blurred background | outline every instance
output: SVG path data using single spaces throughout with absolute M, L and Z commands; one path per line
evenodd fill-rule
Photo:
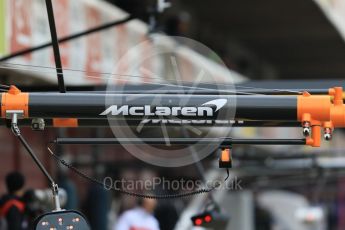
M 131 49 L 149 39 L 151 34 L 159 34 L 167 49 L 175 50 L 174 36 L 181 36 L 196 40 L 214 52 L 202 52 L 187 44 L 182 51 L 185 56 L 201 58 L 204 68 L 211 72 L 217 81 L 237 86 L 276 89 L 325 89 L 335 86 L 345 87 L 343 79 L 345 74 L 345 0 L 265 0 L 261 1 L 237 0 L 222 0 L 204 1 L 176 0 L 166 1 L 172 5 L 161 12 L 157 10 L 157 0 L 53 0 L 53 4 L 58 37 L 62 38 L 91 28 L 131 16 L 135 18 L 128 22 L 60 44 L 60 49 L 66 84 L 70 90 L 105 90 L 115 65 L 129 50 L 133 50 L 130 55 L 139 62 L 144 60 L 147 68 L 158 77 L 152 78 L 149 73 L 138 70 L 135 75 L 144 76 L 133 78 L 126 76 L 132 63 L 126 63 L 118 68 L 115 73 L 122 73 L 113 81 L 120 86 L 122 80 L 132 83 L 138 90 L 144 90 L 151 83 L 175 79 L 166 60 L 159 55 L 146 60 L 144 48 Z M 233 163 L 226 189 L 218 189 L 208 194 L 172 200 L 159 200 L 154 206 L 153 214 L 161 230 L 203 229 L 194 226 L 191 217 L 200 214 L 204 210 L 215 212 L 210 229 L 240 229 L 244 230 L 265 229 L 345 229 L 345 183 L 344 130 L 338 129 L 331 142 L 324 142 L 321 148 L 290 146 L 237 146 L 233 152 Z M 53 50 L 49 47 L 15 57 L 9 55 L 24 49 L 50 42 L 50 33 L 44 0 L 0 0 L 0 84 L 13 84 L 24 90 L 33 91 L 57 91 L 56 77 Z M 64 190 L 64 208 L 82 210 L 94 230 L 114 229 L 122 214 L 138 205 L 138 199 L 104 189 L 80 177 L 54 161 L 47 151 L 47 143 L 57 137 L 113 137 L 110 127 L 77 128 L 47 128 L 42 132 L 36 132 L 26 126 L 22 131 L 48 170 Z M 218 157 L 216 152 L 197 163 L 181 167 L 158 167 L 141 161 L 130 154 L 122 146 L 58 146 L 54 149 L 61 157 L 84 173 L 100 180 L 110 176 L 113 180 L 150 181 L 159 178 L 172 182 L 181 179 L 193 182 L 222 180 L 226 175 L 225 171 L 218 168 Z M 26 178 L 25 189 L 35 191 L 34 201 L 39 201 L 35 208 L 38 213 L 51 209 L 44 192 L 50 185 L 4 123 L 0 130 L 1 161 L 0 172 L 0 194 L 6 194 L 5 177 L 10 172 L 19 170 Z M 264 128 L 232 127 L 231 137 L 252 138 L 297 138 L 301 136 L 301 128 Z M 183 72 L 181 81 L 192 82 L 196 80 L 200 64 L 183 59 L 180 63 Z M 155 194 L 159 193 L 174 194 L 187 191 L 181 188 L 173 189 L 161 188 L 161 184 L 153 190 L 146 191 L 135 186 L 131 190 L 135 192 Z M 162 129 L 147 127 L 142 132 L 143 137 L 162 136 Z M 168 133 L 172 136 L 184 136 L 179 129 L 170 128 Z M 218 56 L 224 64 L 220 64 Z

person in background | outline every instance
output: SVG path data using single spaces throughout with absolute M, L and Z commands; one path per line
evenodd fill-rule
M 159 201 L 154 214 L 157 219 L 159 223 L 160 227 L 161 230 L 173 230 L 179 218 L 179 214 L 177 208 L 179 201 L 172 202 L 172 200 L 168 199 L 169 200 L 165 199 L 166 200 L 161 200 Z
M 24 192 L 25 178 L 21 173 L 17 172 L 11 172 L 6 177 L 6 185 L 8 193 L 1 198 L 0 203 L 0 215 L 2 219 L 0 229 L 17 230 L 21 230 L 26 229 L 25 214 L 25 204 L 22 199 Z
M 88 218 L 91 229 L 103 230 L 107 230 L 108 228 L 108 213 L 110 208 L 111 200 L 109 192 L 101 187 L 95 184 L 90 184 L 88 190 L 87 201 L 84 206 L 85 210 L 85 214 Z
M 114 230 L 159 230 L 159 224 L 157 220 L 153 215 L 154 212 L 157 204 L 155 199 L 148 199 L 142 198 L 144 199 L 140 199 L 138 203 L 138 205 L 139 206 L 124 212 L 119 218 L 113 229 Z

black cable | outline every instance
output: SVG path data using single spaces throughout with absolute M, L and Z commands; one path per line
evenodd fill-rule
M 47 178 L 51 184 L 52 185 L 56 184 L 55 183 L 53 179 L 40 161 L 36 155 L 33 150 L 21 134 L 21 132 L 19 128 L 16 124 L 12 124 L 12 130 L 13 134 L 17 137 L 29 154 L 39 168 L 42 172 Z
M 306 145 L 306 139 L 250 139 L 232 138 L 226 137 L 224 138 L 202 138 L 204 139 L 196 138 L 169 138 L 169 143 L 176 145 L 190 145 L 195 144 L 206 145 L 211 144 L 224 146 L 228 146 L 233 144 L 252 145 Z M 84 145 L 122 145 L 140 145 L 146 143 L 146 144 L 159 145 L 165 144 L 167 141 L 163 138 L 57 138 L 51 142 L 60 145 L 69 145 L 73 144 Z
M 51 0 L 46 0 L 46 7 L 48 16 L 50 31 L 53 49 L 54 55 L 55 64 L 56 68 L 58 83 L 60 93 L 64 93 L 66 92 L 66 88 L 64 83 L 64 79 L 62 65 L 59 47 L 59 45 L 55 23 L 54 13 L 52 4 Z
M 129 16 L 124 19 L 111 22 L 102 25 L 77 33 L 60 38 L 58 40 L 59 43 L 63 43 L 83 36 L 103 30 L 116 26 L 123 24 L 133 19 L 135 17 Z M 15 57 L 21 56 L 29 53 L 33 52 L 52 46 L 52 42 L 49 42 L 33 47 L 21 50 L 0 58 L 0 62 L 6 61 Z
M 32 158 L 36 164 L 47 178 L 50 182 L 51 184 L 55 184 L 54 180 L 52 178 L 46 170 L 40 161 L 34 153 L 33 151 L 24 138 L 20 135 L 19 134 L 18 138 Z
M 50 153 L 55 159 L 57 161 L 69 169 L 73 172 L 81 177 L 90 181 L 102 187 L 103 188 L 110 189 L 115 191 L 126 195 L 140 198 L 151 199 L 171 199 L 187 197 L 211 192 L 222 185 L 221 183 L 217 183 L 217 185 L 213 186 L 213 187 L 201 189 L 194 191 L 185 193 L 175 194 L 168 194 L 152 195 L 148 195 L 140 193 L 132 192 L 117 188 L 112 186 L 108 186 L 104 183 L 103 182 L 89 176 L 80 171 L 76 168 L 62 159 L 58 156 L 48 147 L 48 150 Z
M 223 180 L 226 181 L 228 181 L 226 180 L 230 177 L 230 173 L 229 168 L 226 168 L 227 175 L 225 179 Z
M 197 153 L 194 146 L 192 144 L 191 149 L 191 151 L 192 155 L 196 162 L 195 163 L 196 168 L 204 184 L 205 183 L 208 181 L 206 181 L 205 172 L 204 174 L 205 169 L 201 161 L 197 157 Z M 208 197 L 210 201 L 218 210 L 219 208 L 219 206 L 214 197 L 212 193 L 210 192 Z M 182 132 L 184 137 L 189 138 L 190 138 L 190 136 L 188 132 L 187 132 L 185 127 L 183 125 Z M 229 177 L 228 175 L 224 181 L 226 181 Z

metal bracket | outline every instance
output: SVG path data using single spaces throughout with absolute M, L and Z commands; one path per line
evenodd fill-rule
M 12 119 L 13 121 L 13 115 L 15 114 L 17 119 L 23 119 L 24 117 L 24 111 L 22 110 L 6 110 L 6 119 Z
M 54 181 L 52 184 L 53 202 L 54 200 L 55 209 L 52 211 L 60 211 L 63 209 L 61 209 L 59 197 L 58 193 L 59 189 L 57 184 Z
M 11 119 L 11 129 L 14 135 L 18 137 L 21 135 L 21 132 L 18 126 L 18 119 L 22 119 L 24 116 L 24 111 L 22 110 L 7 110 L 6 113 L 6 118 Z

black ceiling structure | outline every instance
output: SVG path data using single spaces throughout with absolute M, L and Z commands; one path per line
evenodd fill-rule
M 295 0 L 282 0 L 278 1 L 274 0 L 255 1 L 245 0 L 226 0 L 198 1 L 197 6 L 194 0 L 181 0 L 180 3 L 188 11 L 190 9 L 197 23 L 196 33 L 196 38 L 212 47 L 214 43 L 226 46 L 226 42 L 234 39 L 255 54 L 259 60 L 262 59 L 273 65 L 277 72 L 277 77 L 286 79 L 343 78 L 345 75 L 345 43 L 341 36 L 314 1 L 310 0 L 305 1 Z M 257 76 L 257 78 L 265 78 L 265 76 Z M 217 34 L 214 39 L 212 37 Z
M 230 59 L 229 67 L 234 69 L 252 79 L 282 78 L 287 79 L 344 78 L 345 74 L 345 42 L 336 29 L 313 0 L 302 1 L 298 0 L 265 0 L 261 1 L 241 0 L 223 0 L 203 1 L 183 0 L 174 0 L 172 8 L 165 12 L 167 20 L 163 28 L 169 26 L 170 19 L 183 12 L 190 15 L 189 32 L 177 35 L 185 35 L 201 42 L 213 49 L 226 61 Z M 145 21 L 143 4 L 150 1 L 141 1 L 141 5 L 134 0 L 126 0 L 126 5 L 120 0 L 108 0 L 135 13 L 141 12 L 140 17 Z

